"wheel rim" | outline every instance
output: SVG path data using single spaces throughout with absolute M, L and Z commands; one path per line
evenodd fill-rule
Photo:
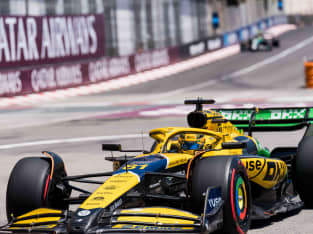
M 244 181 L 241 176 L 239 176 L 236 182 L 236 191 L 235 196 L 236 210 L 237 216 L 238 216 L 240 220 L 244 220 L 246 216 L 247 210 L 247 195 L 246 186 Z

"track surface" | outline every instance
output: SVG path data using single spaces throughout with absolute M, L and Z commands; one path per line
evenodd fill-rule
M 303 88 L 304 84 L 303 71 L 303 57 L 313 55 L 313 43 L 306 46 L 285 57 L 283 57 L 272 63 L 238 77 L 230 75 L 279 54 L 312 36 L 312 28 L 306 28 L 293 31 L 281 36 L 281 48 L 269 52 L 251 53 L 240 54 L 206 66 L 182 74 L 109 93 L 73 98 L 59 103 L 46 103 L 34 108 L 1 110 L 0 121 L 0 149 L 1 153 L 0 176 L 0 223 L 5 223 L 5 197 L 6 185 L 10 171 L 18 159 L 25 156 L 40 155 L 41 150 L 51 150 L 61 155 L 66 163 L 68 173 L 72 175 L 93 172 L 99 172 L 111 169 L 111 165 L 103 160 L 104 154 L 101 150 L 101 143 L 122 143 L 125 148 L 150 148 L 151 141 L 144 136 L 135 138 L 118 140 L 108 140 L 110 136 L 147 133 L 150 129 L 167 126 L 186 126 L 185 118 L 181 117 L 148 118 L 134 119 L 119 119 L 111 120 L 103 118 L 91 118 L 105 113 L 138 109 L 163 103 L 182 103 L 184 98 L 202 96 L 208 98 L 215 98 L 221 101 L 228 97 L 233 97 L 235 102 L 259 102 L 264 98 L 281 98 L 283 104 L 290 103 L 290 99 L 298 102 L 306 100 L 311 101 L 312 91 Z M 249 233 L 275 233 L 279 232 L 290 233 L 312 233 L 313 227 L 313 210 L 302 210 L 300 213 L 280 216 L 261 222 L 253 222 L 252 229 Z M 276 145 L 283 146 L 296 146 L 301 137 L 302 131 L 280 134 L 257 134 L 262 143 L 272 148 Z M 61 139 L 71 139 L 80 138 L 75 143 L 65 143 Z M 17 145 L 30 141 L 33 145 Z M 200 87 L 190 87 L 200 83 L 205 83 Z M 39 144 L 38 141 L 46 140 L 46 145 Z M 148 99 L 152 104 L 147 104 Z M 49 140 L 60 140 L 54 142 Z

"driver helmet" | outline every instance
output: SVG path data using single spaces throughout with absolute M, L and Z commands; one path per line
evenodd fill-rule
M 263 35 L 264 35 L 262 31 L 258 31 L 256 35 L 256 37 L 263 37 Z
M 203 135 L 201 134 L 183 134 L 179 136 L 179 141 L 181 149 L 183 152 L 187 152 L 195 150 L 199 150 L 203 149 L 205 141 L 205 139 Z

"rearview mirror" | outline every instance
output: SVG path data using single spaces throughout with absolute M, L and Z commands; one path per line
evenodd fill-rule
M 246 142 L 225 142 L 223 143 L 222 144 L 222 148 L 225 149 L 241 149 L 246 147 Z
M 122 149 L 121 144 L 102 144 L 102 150 L 105 151 L 121 151 Z

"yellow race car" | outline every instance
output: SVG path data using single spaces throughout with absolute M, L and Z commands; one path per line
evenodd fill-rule
M 188 233 L 209 233 L 221 228 L 228 233 L 247 233 L 252 219 L 265 219 L 279 213 L 300 209 L 303 205 L 312 206 L 313 196 L 313 158 L 311 154 L 313 147 L 313 133 L 311 125 L 313 114 L 313 108 L 253 109 L 203 110 L 203 104 L 213 104 L 214 100 L 186 100 L 185 104 L 196 104 L 196 110 L 188 114 L 187 119 L 190 128 L 170 127 L 151 130 L 150 135 L 155 142 L 148 153 L 137 150 L 123 150 L 120 144 L 103 144 L 103 151 L 138 152 L 137 156 L 106 157 L 113 162 L 113 171 L 96 174 L 73 176 L 67 176 L 62 158 L 51 152 L 43 152 L 44 156 L 24 158 L 18 162 L 11 173 L 8 184 L 6 201 L 8 224 L 0 229 L 0 233 L 91 233 L 89 234 L 139 232 L 154 233 L 163 232 Z M 298 147 L 277 147 L 270 152 L 251 136 L 254 131 L 278 131 L 299 129 L 304 127 L 308 128 Z M 93 193 L 72 185 L 70 181 L 100 184 Z M 70 197 L 72 189 L 82 193 L 77 197 Z M 109 176 L 106 180 L 91 180 L 87 178 Z M 78 208 L 68 208 L 73 204 L 79 204 Z M 297 199 L 298 193 L 303 201 Z

